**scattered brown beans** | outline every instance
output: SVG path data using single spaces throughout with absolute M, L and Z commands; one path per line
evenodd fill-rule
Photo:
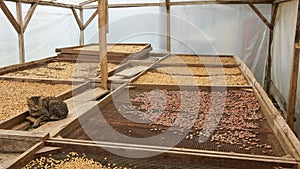
M 183 55 L 179 56 L 173 55 L 163 60 L 162 63 L 178 63 L 195 64 L 224 64 L 222 65 L 231 64 L 237 64 L 234 59 L 233 57 L 209 57 L 199 56 Z
M 176 75 L 172 75 L 165 73 L 159 73 L 154 71 L 152 72 L 148 72 L 143 75 L 133 82 L 136 84 L 162 84 L 179 85 L 177 84 L 184 85 L 195 85 L 216 86 L 220 85 L 224 86 L 247 85 L 248 85 L 248 83 L 244 77 L 243 75 L 236 75 L 216 76 L 203 77 L 195 76 L 188 76 Z
M 167 127 L 174 126 L 178 126 L 180 129 L 185 130 L 192 127 L 192 132 L 186 136 L 186 139 L 193 139 L 196 137 L 211 135 L 210 140 L 220 147 L 225 144 L 234 145 L 243 145 L 241 149 L 248 151 L 252 151 L 253 147 L 260 148 L 264 151 L 272 149 L 272 145 L 263 144 L 263 141 L 257 138 L 260 133 L 256 130 L 260 128 L 260 121 L 265 120 L 264 116 L 259 112 L 260 106 L 253 92 L 239 90 L 217 91 L 212 92 L 199 90 L 200 91 L 179 91 L 157 90 L 158 94 L 152 92 L 144 92 L 135 94 L 131 99 L 132 105 L 122 105 L 118 107 L 118 110 L 124 112 L 125 116 L 130 115 L 134 116 L 149 123 L 151 125 L 159 125 Z M 207 129 L 212 128 L 216 126 L 215 131 L 212 135 Z M 225 101 L 222 108 L 221 104 L 222 100 Z M 185 100 L 181 100 L 184 95 Z M 212 107 L 212 102 L 216 103 Z M 197 102 L 199 106 L 194 106 Z M 195 123 L 191 124 L 192 120 Z M 214 96 L 221 96 L 219 97 L 212 97 Z M 162 95 L 158 93 L 164 93 Z M 198 98 L 200 100 L 194 100 Z M 154 95 L 158 97 L 153 97 Z
M 56 159 L 50 155 L 46 157 L 41 157 L 37 159 L 35 159 L 31 161 L 24 167 L 22 169 L 40 168 L 49 169 L 75 169 L 73 168 L 80 169 L 130 169 L 126 167 L 119 167 L 114 164 L 115 163 L 111 164 L 109 162 L 106 166 L 95 160 L 87 158 L 86 155 L 79 155 L 78 153 L 74 152 L 70 152 L 69 154 L 65 155 L 65 158 L 61 159 Z M 108 158 L 104 158 L 105 161 Z
M 210 76 L 223 75 L 240 75 L 241 73 L 241 71 L 239 67 L 227 68 L 219 68 L 201 67 L 194 67 L 190 66 L 192 67 L 176 67 L 176 69 L 173 68 L 175 67 L 160 67 L 156 69 L 155 70 L 160 73 L 166 73 L 178 75 L 184 75 L 182 74 L 189 75 L 200 75 L 205 76 L 212 75 Z
M 108 52 L 119 53 L 134 53 L 138 52 L 144 48 L 146 47 L 143 45 L 126 45 L 118 44 L 116 45 L 109 45 L 107 46 Z M 99 46 L 97 45 L 90 45 L 88 46 L 81 47 L 79 48 L 74 49 L 76 50 L 86 50 L 95 51 L 99 51 Z
M 25 82 L 21 82 L 4 80 L 0 80 L 0 101 L 1 99 L 0 106 L 0 121 L 7 119 L 26 110 L 27 110 L 27 103 L 26 98 L 29 97 L 38 95 L 49 96 L 57 96 L 63 92 L 73 89 L 71 85 L 63 84 L 51 84 L 41 83 Z
M 99 63 L 93 62 L 80 62 L 76 63 L 70 62 L 51 62 L 41 66 L 23 70 L 21 71 L 12 72 L 4 75 L 5 76 L 20 77 L 41 78 L 50 78 L 68 80 L 77 79 L 81 79 L 94 78 L 100 75 L 99 72 Z M 108 71 L 110 71 L 118 66 L 117 64 L 109 63 L 108 64 Z

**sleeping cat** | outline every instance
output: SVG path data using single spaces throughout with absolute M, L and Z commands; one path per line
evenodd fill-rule
M 62 100 L 56 97 L 51 97 L 32 96 L 34 97 L 27 98 L 27 103 L 29 110 L 29 114 L 32 116 L 37 118 L 36 122 L 34 123 L 32 127 L 37 127 L 39 126 L 41 122 L 48 121 L 53 120 L 51 121 L 60 120 L 66 118 L 68 114 L 68 108 L 66 103 Z

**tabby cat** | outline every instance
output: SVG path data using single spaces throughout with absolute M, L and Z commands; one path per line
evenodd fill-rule
M 27 103 L 29 110 L 29 114 L 32 116 L 37 118 L 36 122 L 34 123 L 32 127 L 37 127 L 39 126 L 41 122 L 49 121 L 52 120 L 52 121 L 59 120 L 66 118 L 68 114 L 68 108 L 66 103 L 62 100 L 56 97 L 54 97 L 48 96 L 50 97 L 32 96 L 34 97 L 27 98 Z

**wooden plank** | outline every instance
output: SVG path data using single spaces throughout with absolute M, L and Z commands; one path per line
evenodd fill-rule
M 62 149 L 61 147 L 55 147 L 49 146 L 45 146 L 43 147 L 36 152 L 35 155 L 40 156 L 38 155 L 42 155 L 45 156 L 43 155 L 48 154 L 54 152 L 55 152 Z
M 294 54 L 292 62 L 292 67 L 291 74 L 289 91 L 288 104 L 288 109 L 287 107 L 288 114 L 288 118 L 287 118 L 289 126 L 294 130 L 294 124 L 296 120 L 295 113 L 296 102 L 297 96 L 298 75 L 299 73 L 299 59 L 300 51 L 294 49 Z
M 27 116 L 29 116 L 29 113 L 24 112 L 20 114 L 12 117 L 5 120 L 0 123 L 0 129 L 9 129 L 13 128 L 16 124 L 18 124 L 22 123 Z
M 26 119 L 28 121 L 32 123 L 35 123 L 37 119 L 31 116 L 27 116 Z
M 57 136 L 60 131 L 64 129 L 67 125 L 71 123 L 78 118 L 92 109 L 95 108 L 97 109 L 99 101 L 91 101 L 79 104 L 77 104 L 71 99 L 70 99 L 65 102 L 68 104 L 68 105 L 70 113 L 69 114 L 67 118 L 58 121 L 54 121 L 48 122 L 39 127 L 40 128 L 35 129 L 36 131 L 47 132 L 50 134 L 50 137 Z
M 73 101 L 79 104 L 80 103 L 84 103 L 89 101 L 93 101 L 110 92 L 107 92 L 109 91 L 103 89 L 99 87 L 85 91 L 82 93 L 78 94 L 78 95 L 73 97 Z
M 38 4 L 39 3 L 35 3 L 33 4 L 32 4 L 28 12 L 27 13 L 26 17 L 25 18 L 23 32 L 24 33 L 31 19 Z
M 15 126 L 10 130 L 19 130 L 23 131 L 27 129 L 29 126 L 30 128 L 30 122 L 24 122 L 20 124 L 16 126 Z
M 214 151 L 200 150 L 181 148 L 167 147 L 159 146 L 139 145 L 135 144 L 117 143 L 94 141 L 77 140 L 71 139 L 51 139 L 46 141 L 46 145 L 53 146 L 68 148 L 72 149 L 76 147 L 78 149 L 85 150 L 83 151 L 88 152 L 91 150 L 95 150 L 100 148 L 109 149 L 123 149 L 128 151 L 132 150 L 133 151 L 139 151 L 158 152 L 170 154 L 179 154 L 182 158 L 186 155 L 191 155 L 190 158 L 198 158 L 198 160 L 194 159 L 193 161 L 202 160 L 198 157 L 204 157 L 212 159 L 210 160 L 222 159 L 231 160 L 235 160 L 252 163 L 255 162 L 271 163 L 291 164 L 295 165 L 298 163 L 292 158 L 277 157 L 257 155 L 244 154 L 228 152 L 222 152 Z M 235 165 L 237 164 L 232 164 Z
M 49 138 L 49 134 L 45 132 L 29 131 L 20 131 L 8 130 L 0 129 L 0 139 L 13 140 L 30 141 L 34 141 L 36 142 L 41 140 L 45 140 Z
M 116 75 L 121 76 L 123 76 L 129 78 L 134 76 L 146 69 L 149 67 L 147 66 L 136 66 L 132 67 L 128 69 L 126 69 L 122 71 L 116 73 Z
M 23 153 L 17 158 L 13 160 L 11 164 L 5 167 L 5 168 L 9 169 L 13 169 L 20 168 L 20 166 L 24 166 L 33 158 L 35 153 L 44 146 L 44 141 L 41 141 Z
M 21 2 L 17 1 L 16 3 L 17 19 L 17 20 L 19 24 L 21 29 L 20 28 L 20 33 L 18 33 L 18 37 L 19 51 L 19 63 L 24 63 L 25 61 L 25 49 L 24 34 L 22 12 L 22 6 Z
M 298 77 L 299 73 L 299 59 L 300 51 L 296 49 L 300 41 L 300 3 L 298 3 L 298 12 L 297 17 L 296 30 L 294 42 L 294 49 L 292 62 L 291 69 L 290 85 L 289 88 L 288 105 L 287 112 L 288 112 L 287 119 L 288 124 L 294 131 L 294 124 L 296 120 L 295 113 L 296 102 L 297 96 Z
M 107 11 L 106 13 L 107 8 L 107 4 L 105 0 L 98 0 L 98 23 L 99 41 L 99 50 L 100 64 L 101 78 L 101 82 L 103 89 L 107 90 L 108 88 L 107 84 L 108 78 L 107 56 L 107 33 L 107 26 L 106 28 L 107 20 Z
M 73 8 L 75 7 L 71 8 L 73 15 L 75 18 L 77 24 L 81 31 L 82 29 L 83 31 L 83 26 L 82 22 L 77 13 L 75 8 Z
M 265 24 L 265 25 L 269 27 L 270 30 L 273 26 L 269 23 L 269 22 L 257 8 L 251 3 L 248 4 L 251 8 L 258 16 Z
M 15 29 L 17 33 L 21 33 L 21 27 L 20 25 L 14 17 L 10 11 L 7 7 L 5 3 L 4 4 L 3 0 L 1 0 L 0 3 L 0 7 L 5 15 L 6 15 L 7 18 Z

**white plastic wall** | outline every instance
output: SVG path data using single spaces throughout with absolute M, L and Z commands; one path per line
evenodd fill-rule
M 26 56 L 25 61 L 29 61 L 47 57 L 51 56 L 55 56 L 55 48 L 76 45 L 78 45 L 79 39 L 79 30 L 72 13 L 71 10 L 67 10 L 62 8 L 58 8 L 42 6 L 38 6 L 28 26 L 24 35 L 25 39 L 25 54 Z M 1 36 L 0 45 L 0 67 L 9 65 L 19 63 L 18 39 L 18 35 L 15 30 L 2 11 L 0 9 L 0 38 Z M 5 2 L 8 7 L 13 15 L 16 16 L 16 7 L 15 3 L 9 2 Z M 22 16 L 23 14 L 24 19 L 30 6 L 22 4 L 23 11 Z
M 200 5 L 198 6 L 175 6 L 171 7 L 171 24 L 172 52 L 176 53 L 219 54 L 232 54 L 240 57 L 247 65 L 251 69 L 258 81 L 262 84 L 264 77 L 264 70 L 267 56 L 268 44 L 269 30 L 256 14 L 252 11 L 248 5 Z M 75 45 L 79 45 L 79 29 L 73 16 L 71 10 L 67 9 L 54 7 L 38 6 L 33 16 L 25 33 L 25 43 L 26 61 L 29 61 L 55 55 L 55 48 Z M 151 43 L 155 52 L 166 51 L 166 19 L 164 7 L 142 7 L 140 8 L 127 8 L 109 9 L 110 30 L 108 36 L 108 42 L 140 42 Z M 297 8 L 297 0 L 280 4 L 276 21 L 273 46 L 272 79 L 275 85 L 282 93 L 287 102 L 290 74 L 290 67 L 293 54 L 293 45 L 294 39 Z M 0 9 L 0 67 L 18 63 L 19 56 L 17 34 Z M 85 43 L 98 43 L 97 26 L 97 16 L 85 31 Z M 269 20 L 271 11 L 271 5 L 257 5 L 258 8 Z M 126 2 L 138 3 L 147 2 L 164 2 L 161 0 L 131 0 Z M 300 90 L 298 90 L 297 109 L 297 118 L 300 119 Z M 15 16 L 15 3 L 9 2 L 5 2 Z M 85 10 L 84 14 L 85 22 L 95 10 Z M 23 17 L 25 17 L 30 5 L 23 5 Z M 109 0 L 109 3 L 123 3 L 126 1 L 118 0 Z M 296 126 L 298 134 L 300 132 L 300 122 Z
M 291 1 L 283 3 L 279 5 L 277 18 L 276 19 L 276 24 L 274 28 L 273 50 L 272 75 L 272 80 L 276 88 L 278 88 L 287 103 L 288 101 L 289 89 L 291 73 L 291 69 L 293 54 L 294 41 L 295 37 L 295 33 L 297 14 L 297 8 L 298 4 L 296 0 Z M 298 98 L 297 101 L 296 116 L 298 120 L 296 124 L 296 131 L 300 136 L 300 103 L 299 105 L 300 99 L 300 92 L 299 87 L 300 79 L 299 77 L 298 86 L 298 90 L 297 94 Z
M 179 6 L 171 7 L 171 32 L 172 44 L 171 48 L 173 53 L 220 54 L 230 54 L 238 56 L 247 64 L 254 73 L 258 81 L 262 83 L 263 81 L 265 64 L 267 55 L 269 30 L 256 14 L 252 10 L 248 5 L 203 5 L 201 6 Z M 108 42 L 146 42 L 151 43 L 155 52 L 166 51 L 166 32 L 165 9 L 162 7 L 143 7 L 141 8 L 131 8 L 109 9 L 110 30 L 108 36 Z M 97 22 L 93 21 L 86 31 L 85 43 L 94 43 L 98 41 L 97 32 Z M 266 18 L 270 18 L 271 9 L 271 5 L 257 5 L 258 9 L 264 14 Z M 92 10 L 85 15 L 90 16 L 93 11 Z

